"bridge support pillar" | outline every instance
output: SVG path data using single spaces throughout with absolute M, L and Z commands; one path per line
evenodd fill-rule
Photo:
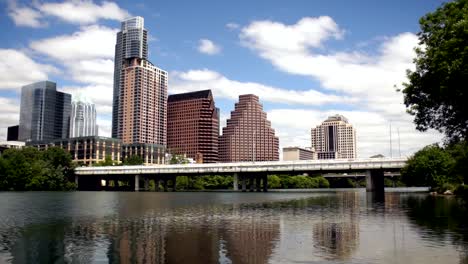
M 168 191 L 168 183 L 167 179 L 164 179 L 162 183 L 163 183 L 163 187 L 165 193 L 166 192 Z
M 242 177 L 242 192 L 246 192 L 246 180 L 247 180 L 245 175 L 242 175 L 241 179 Z
M 268 190 L 268 176 L 269 175 L 265 174 L 263 175 L 262 176 L 263 192 L 267 192 Z
M 175 192 L 176 190 L 176 182 L 177 176 L 173 176 L 172 179 L 172 192 Z
M 366 190 L 367 192 L 384 193 L 384 171 L 381 169 L 378 169 L 374 170 L 370 170 L 366 171 Z
M 252 174 L 249 178 L 249 186 L 250 192 L 254 192 L 256 188 L 255 183 L 256 183 L 255 180 L 255 176 L 252 176 Z
M 238 190 L 238 174 L 236 173 L 234 173 L 233 178 L 233 190 L 236 191 Z
M 256 187 L 256 191 L 258 192 L 261 192 L 262 191 L 261 186 L 261 181 L 262 175 L 256 175 L 255 177 L 256 185 L 255 183 Z
M 139 179 L 140 181 L 139 177 L 140 179 L 139 175 L 135 175 L 135 180 L 134 178 L 135 183 L 134 184 L 136 193 L 137 192 L 139 191 Z
M 144 189 L 145 191 L 149 191 L 149 178 L 145 178 L 144 181 Z
M 79 176 L 77 175 L 76 174 L 74 180 L 76 187 L 76 189 L 79 190 Z

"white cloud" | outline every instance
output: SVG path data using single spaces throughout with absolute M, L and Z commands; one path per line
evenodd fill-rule
M 74 63 L 67 64 L 72 79 L 77 82 L 83 83 L 87 83 L 103 85 L 112 86 L 113 82 L 114 62 L 110 59 L 95 59 L 93 60 L 81 60 Z
M 90 0 L 68 0 L 61 2 L 41 2 L 33 1 L 32 6 L 24 6 L 18 7 L 15 0 L 10 0 L 8 3 L 8 14 L 17 26 L 26 26 L 35 28 L 47 26 L 45 20 L 50 17 L 55 17 L 65 22 L 75 24 L 86 25 L 95 23 L 102 19 L 113 20 L 118 20 L 120 21 L 131 16 L 129 12 L 121 8 L 115 2 L 104 1 L 99 4 L 97 4 Z
M 293 146 L 310 147 L 311 143 L 310 133 L 310 129 L 322 123 L 327 117 L 338 113 L 344 115 L 355 128 L 357 132 L 357 147 L 358 157 L 362 158 L 366 158 L 376 154 L 382 154 L 389 157 L 390 149 L 390 136 L 389 123 L 384 116 L 374 112 L 364 111 L 322 110 L 298 109 L 275 109 L 268 112 L 268 117 L 271 121 L 272 125 L 280 139 L 280 147 Z M 439 133 L 432 131 L 425 133 L 418 132 L 414 130 L 414 126 L 409 119 L 392 123 L 392 135 L 393 141 L 392 148 L 394 157 L 398 156 L 398 137 L 397 128 L 400 133 L 400 144 L 402 157 L 413 153 L 424 146 L 441 140 L 442 138 Z
M 62 20 L 70 23 L 81 24 L 89 24 L 94 23 L 101 19 L 118 20 L 123 20 L 131 16 L 127 11 L 121 8 L 114 2 L 103 1 L 100 5 L 88 0 L 72 0 L 59 3 L 51 2 L 43 3 L 38 6 L 38 9 L 42 11 L 44 14 L 57 17 Z
M 19 102 L 10 98 L 0 97 L 0 104 L 1 108 L 0 115 L 0 139 L 2 140 L 6 140 L 7 132 L 7 127 L 20 124 L 19 123 Z
M 56 68 L 50 65 L 42 64 L 36 62 L 23 52 L 11 49 L 0 49 L 0 70 L 0 90 L 7 89 L 18 89 L 22 86 L 30 83 L 47 79 L 49 73 L 57 73 L 58 71 Z
M 72 94 L 72 96 L 79 94 L 88 98 L 94 103 L 96 104 L 96 110 L 99 115 L 106 115 L 112 113 L 112 105 L 113 89 L 112 85 L 96 85 L 92 85 L 78 86 L 66 86 L 60 89 L 61 91 Z
M 351 98 L 346 98 L 334 95 L 328 95 L 312 89 L 303 91 L 293 90 L 269 86 L 253 82 L 242 82 L 231 80 L 216 72 L 205 69 L 201 70 L 192 70 L 185 72 L 171 72 L 170 77 L 170 86 L 169 88 L 171 93 L 178 93 L 187 92 L 205 89 L 211 89 L 216 98 L 224 98 L 236 100 L 240 94 L 255 94 L 259 96 L 262 101 L 277 103 L 311 105 L 320 105 L 337 102 L 346 102 L 350 103 L 354 100 Z
M 362 108 L 382 112 L 390 119 L 395 119 L 405 114 L 405 109 L 402 103 L 402 94 L 396 92 L 394 86 L 402 83 L 405 79 L 405 71 L 414 67 L 412 61 L 414 54 L 414 48 L 417 44 L 417 36 L 411 33 L 404 33 L 388 38 L 383 38 L 377 55 L 370 55 L 357 52 L 328 52 L 324 47 L 325 42 L 331 38 L 340 39 L 344 33 L 330 17 L 320 17 L 318 18 L 304 18 L 293 25 L 286 25 L 278 22 L 266 21 L 256 21 L 243 28 L 239 36 L 243 44 L 258 53 L 259 56 L 269 61 L 277 68 L 288 73 L 313 77 L 319 81 L 322 87 L 330 90 L 347 94 L 351 96 L 361 98 L 362 102 Z
M 40 12 L 32 8 L 28 7 L 18 7 L 14 1 L 10 1 L 9 4 L 8 10 L 8 14 L 15 24 L 15 25 L 20 26 L 24 26 L 29 27 L 38 28 L 46 26 L 45 22 L 41 21 L 42 15 Z
M 102 26 L 94 25 L 81 28 L 80 31 L 76 32 L 71 35 L 63 35 L 31 42 L 30 46 L 34 51 L 39 52 L 55 59 L 72 62 L 79 60 L 101 58 L 114 58 L 114 47 L 116 39 L 116 34 L 118 30 Z
M 235 30 L 240 28 L 240 25 L 236 23 L 231 22 L 229 23 L 228 23 L 225 25 L 227 29 L 228 28 L 230 30 Z
M 202 53 L 210 55 L 214 55 L 220 53 L 221 49 L 221 47 L 217 45 L 213 42 L 211 40 L 205 39 L 200 39 L 199 42 L 198 50 L 201 54 Z

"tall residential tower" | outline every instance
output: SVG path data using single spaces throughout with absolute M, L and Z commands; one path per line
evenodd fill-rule
M 166 145 L 167 100 L 168 75 L 166 71 L 160 69 L 152 64 L 147 57 L 147 32 L 144 28 L 144 21 L 142 17 L 135 17 L 123 21 L 121 30 L 117 35 L 117 40 L 115 56 L 114 89 L 112 131 L 112 136 L 117 138 L 128 144 L 140 143 L 157 144 L 162 146 Z
M 71 95 L 66 93 L 56 91 L 56 83 L 48 81 L 43 81 L 27 85 L 22 87 L 21 94 L 19 133 L 19 141 L 26 141 L 49 140 L 63 138 L 67 138 L 69 134 L 69 127 L 71 107 Z
M 311 129 L 312 148 L 316 151 L 318 159 L 353 159 L 357 157 L 356 152 L 356 131 L 344 116 L 340 115 L 329 116 L 321 125 Z

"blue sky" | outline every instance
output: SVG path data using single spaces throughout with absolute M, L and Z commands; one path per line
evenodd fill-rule
M 0 140 L 5 138 L 7 126 L 17 124 L 19 117 L 19 90 L 21 85 L 45 79 L 57 82 L 59 89 L 73 94 L 82 93 L 91 98 L 98 106 L 100 135 L 109 136 L 115 34 L 123 18 L 138 15 L 145 18 L 145 25 L 151 37 L 149 44 L 150 59 L 154 64 L 170 73 L 169 94 L 208 88 L 213 90 L 217 104 L 222 110 L 222 119 L 228 118 L 238 95 L 244 93 L 258 94 L 283 146 L 310 146 L 310 128 L 318 124 L 331 114 L 342 113 L 356 126 L 358 138 L 358 156 L 363 157 L 379 153 L 389 155 L 389 123 L 393 124 L 394 139 L 400 131 L 401 155 L 408 155 L 424 145 L 440 141 L 441 135 L 433 131 L 422 133 L 415 131 L 411 116 L 405 114 L 401 94 L 396 93 L 394 86 L 403 83 L 405 70 L 412 67 L 413 49 L 417 43 L 418 20 L 424 14 L 436 9 L 443 1 L 308 1 L 157 1 L 139 2 L 133 1 L 111 2 L 89 1 L 1 1 L 0 6 L 3 13 L 0 17 L 1 40 L 0 47 Z M 398 153 L 398 146 L 394 144 L 394 153 Z

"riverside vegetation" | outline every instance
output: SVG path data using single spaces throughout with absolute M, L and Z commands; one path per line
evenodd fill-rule
M 52 191 L 74 190 L 76 187 L 72 179 L 75 166 L 72 161 L 71 155 L 62 149 L 57 147 L 51 147 L 44 151 L 40 151 L 34 148 L 28 147 L 21 149 L 11 149 L 5 150 L 2 156 L 0 156 L 0 190 L 17 191 L 43 191 L 47 190 Z
M 409 113 L 414 116 L 414 122 L 418 130 L 423 131 L 434 128 L 445 135 L 445 142 L 443 146 L 433 145 L 427 146 L 415 154 L 409 161 L 402 173 L 407 183 L 411 185 L 417 185 L 422 184 L 431 186 L 435 191 L 455 190 L 464 197 L 468 197 L 468 188 L 464 184 L 468 179 L 468 109 L 467 105 L 468 97 L 468 90 L 466 86 L 468 79 L 468 45 L 466 41 L 468 37 L 468 0 L 457 0 L 442 4 L 436 11 L 424 15 L 419 21 L 421 30 L 418 34 L 420 48 L 416 48 L 415 71 L 407 71 L 408 83 L 403 84 L 404 102 Z

